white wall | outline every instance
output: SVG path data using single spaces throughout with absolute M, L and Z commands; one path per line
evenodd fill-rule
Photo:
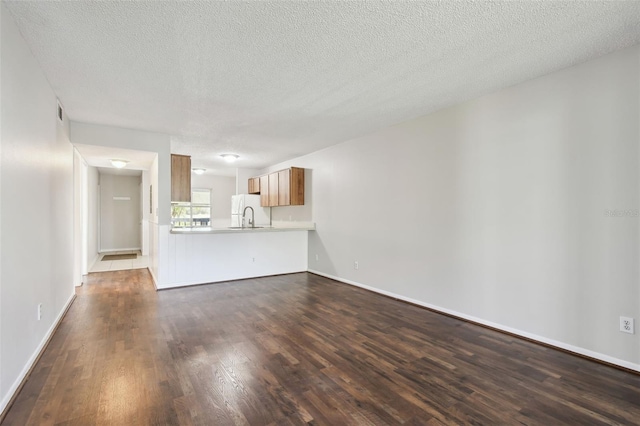
M 142 171 L 142 180 L 140 189 L 141 191 L 141 206 L 142 216 L 141 239 L 142 245 L 141 254 L 144 256 L 148 256 L 149 252 L 149 219 L 151 214 L 150 205 L 150 171 Z
M 141 176 L 129 176 L 100 173 L 100 251 L 105 252 L 123 250 L 141 249 L 141 221 L 142 217 L 141 206 Z
M 84 275 L 88 274 L 99 257 L 98 219 L 99 211 L 99 182 L 98 169 L 88 165 L 79 152 L 74 147 L 74 266 L 74 286 L 80 286 Z
M 3 317 L 2 312 L 3 301 L 2 292 L 2 209 L 2 174 L 0 169 L 0 414 L 4 410 L 11 395 L 3 390 L 2 379 L 3 376 L 2 341 Z M 2 124 L 4 117 L 2 113 L 3 107 L 2 99 L 3 99 L 2 89 L 4 80 L 2 74 L 2 52 L 4 51 L 2 39 L 3 39 L 4 27 L 3 23 L 4 19 L 4 7 L 0 4 L 0 167 L 2 163 L 2 152 L 3 128 Z
M 166 261 L 168 249 L 168 237 L 160 239 L 161 227 L 164 235 L 168 234 L 170 228 L 170 224 L 165 224 L 161 225 L 158 220 L 157 212 L 158 210 L 158 177 L 159 171 L 158 162 L 158 158 L 155 158 L 149 171 L 149 181 L 152 186 L 151 191 L 151 204 L 153 204 L 153 212 L 149 217 L 149 261 L 150 265 L 149 269 L 153 277 L 156 288 L 161 278 L 168 276 L 167 275 Z M 166 260 L 160 260 L 162 255 Z
M 309 269 L 434 307 L 622 365 L 640 370 L 640 337 L 619 332 L 619 315 L 630 316 L 640 322 L 639 247 L 639 217 L 605 217 L 605 210 L 637 210 L 640 206 L 639 162 L 640 116 L 640 47 L 635 47 L 568 69 L 275 166 L 270 171 L 291 165 L 308 168 L 307 207 L 273 208 L 273 220 L 315 220 L 318 231 L 309 235 Z
M 236 168 L 236 175 L 235 184 L 236 182 L 235 193 L 238 194 L 248 194 L 248 179 L 256 176 L 260 175 L 260 170 L 256 169 L 240 168 Z
M 215 176 L 206 174 L 200 175 L 192 174 L 192 189 L 212 189 L 211 202 L 211 227 L 226 227 L 230 226 L 231 220 L 231 198 L 236 192 L 236 178 L 224 176 Z
M 99 230 L 98 226 L 99 222 L 100 197 L 99 176 L 98 168 L 91 166 L 87 166 L 86 197 L 87 201 L 87 260 L 88 270 L 90 270 L 98 259 L 100 250 L 99 243 Z
M 74 286 L 78 286 L 82 285 L 82 278 L 84 266 L 84 248 L 82 242 L 83 238 L 83 194 L 82 171 L 86 167 L 82 158 L 77 150 L 73 148 L 73 168 L 74 184 L 73 192 L 73 222 L 74 226 L 73 235 L 74 241 L 73 245 L 74 249 L 74 256 L 73 279 Z
M 73 296 L 73 235 L 73 151 L 68 139 L 68 128 L 66 118 L 64 125 L 58 123 L 56 117 L 57 106 L 56 97 L 20 34 L 4 4 L 0 4 L 1 24 L 1 91 L 0 178 L 1 188 L 0 231 L 2 250 L 0 256 L 0 411 L 4 408 L 52 331 L 54 326 Z M 37 305 L 43 303 L 43 315 L 41 320 L 37 320 Z

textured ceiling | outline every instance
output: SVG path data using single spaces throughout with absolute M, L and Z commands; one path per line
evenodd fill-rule
M 239 154 L 242 159 L 232 167 L 262 167 L 326 147 L 640 42 L 640 2 L 587 1 L 439 2 L 301 2 L 82 2 L 5 1 L 72 120 L 171 133 L 173 152 L 192 155 L 194 167 L 227 168 L 217 156 L 227 151 Z

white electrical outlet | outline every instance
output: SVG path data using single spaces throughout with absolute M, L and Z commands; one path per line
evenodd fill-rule
M 358 261 L 355 261 L 354 264 L 354 269 L 357 270 L 359 269 L 359 265 Z
M 317 253 L 315 256 L 315 260 L 318 261 L 319 259 L 319 257 Z
M 255 262 L 255 257 L 253 257 L 252 260 L 252 262 L 256 263 Z
M 42 310 L 43 304 L 41 303 L 39 303 L 37 307 L 37 319 L 40 320 L 41 320 L 42 316 Z
M 623 332 L 627 333 L 634 334 L 634 319 L 629 317 L 622 317 L 621 315 L 620 320 L 620 331 Z

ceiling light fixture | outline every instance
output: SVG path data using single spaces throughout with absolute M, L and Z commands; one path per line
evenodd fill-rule
M 122 168 L 126 166 L 128 162 L 127 160 L 117 159 L 111 159 L 110 161 L 113 167 L 118 168 Z
M 192 171 L 197 175 L 202 175 L 206 170 L 207 169 L 199 168 L 193 168 Z
M 239 157 L 239 155 L 233 154 L 223 154 L 219 156 L 222 157 L 226 162 L 231 163 L 235 162 Z

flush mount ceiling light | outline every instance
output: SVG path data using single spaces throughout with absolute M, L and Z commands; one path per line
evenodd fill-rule
M 222 157 L 226 162 L 231 163 L 235 162 L 239 157 L 239 155 L 233 154 L 223 154 L 219 156 Z
M 113 167 L 117 168 L 121 168 L 125 167 L 128 162 L 127 160 L 117 159 L 111 159 L 110 161 Z
M 193 168 L 192 171 L 197 175 L 202 175 L 206 170 L 207 169 L 199 168 Z

